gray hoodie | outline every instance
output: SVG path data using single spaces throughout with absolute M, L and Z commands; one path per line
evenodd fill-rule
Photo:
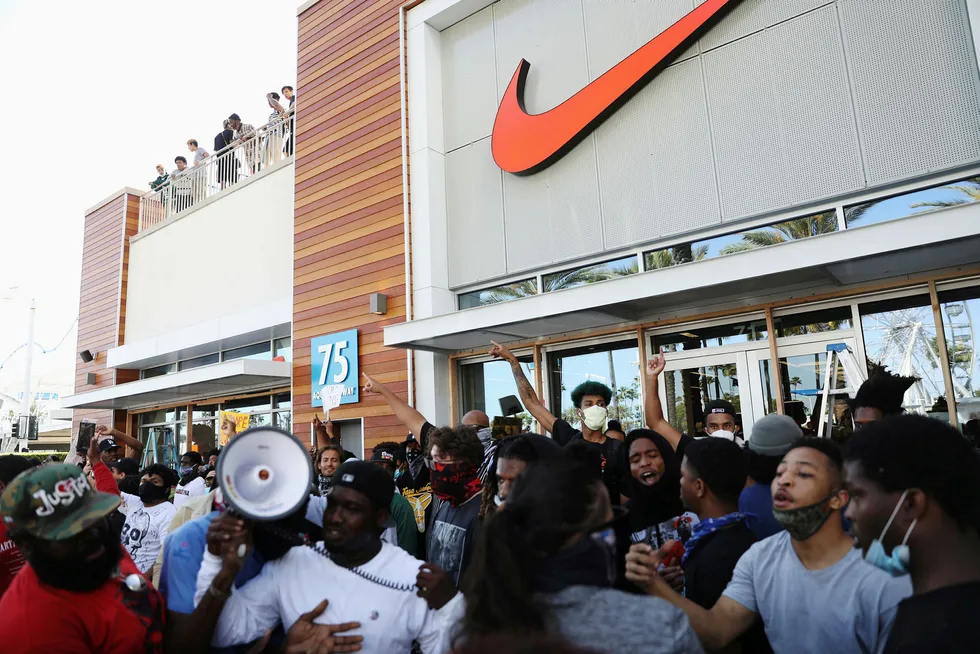
M 703 649 L 685 614 L 679 609 L 664 600 L 648 596 L 632 595 L 616 590 L 582 586 L 573 586 L 547 597 L 561 634 L 575 645 L 601 652 L 631 654 L 703 654 Z

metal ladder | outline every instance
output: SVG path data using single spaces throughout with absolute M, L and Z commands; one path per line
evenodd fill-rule
M 158 463 L 157 450 L 157 437 L 158 427 L 150 430 L 144 450 L 142 460 L 141 467 L 144 468 L 151 464 Z M 174 443 L 172 430 L 168 428 L 163 428 L 163 463 L 171 467 L 175 467 L 177 463 L 176 448 Z
M 853 396 L 863 382 L 868 378 L 864 367 L 858 364 L 853 353 L 845 343 L 835 343 L 827 345 L 827 359 L 822 394 L 822 407 L 817 436 L 822 437 L 830 437 L 828 424 L 832 424 L 832 414 L 833 408 L 832 397 L 842 395 L 846 397 Z M 838 365 L 843 368 L 844 378 L 844 386 L 836 389 Z

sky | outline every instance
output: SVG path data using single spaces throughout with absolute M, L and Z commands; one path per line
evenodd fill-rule
M 297 0 L 262 2 L 254 0 L 171 0 L 162 4 L 113 0 L 0 0 L 0 97 L 6 109 L 6 156 L 0 158 L 0 247 L 0 392 L 14 395 L 23 388 L 23 350 L 8 359 L 8 355 L 26 341 L 27 304 L 32 296 L 36 300 L 35 341 L 50 350 L 65 336 L 63 345 L 50 355 L 35 349 L 32 380 L 33 390 L 55 388 L 72 390 L 77 334 L 72 325 L 77 316 L 84 212 L 125 186 L 146 190 L 159 162 L 172 171 L 174 156 L 187 155 L 186 140 L 196 137 L 208 150 L 224 118 L 235 111 L 255 127 L 266 123 L 270 112 L 264 94 L 296 83 Z M 185 298 L 159 298 L 179 311 L 191 308 Z M 195 297 L 192 301 L 213 302 L 213 298 Z

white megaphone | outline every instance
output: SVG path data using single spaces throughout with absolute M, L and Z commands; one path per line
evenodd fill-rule
M 263 426 L 248 429 L 234 436 L 223 449 L 217 463 L 216 474 L 225 502 L 234 510 L 245 518 L 265 522 L 277 520 L 293 513 L 306 501 L 310 493 L 313 472 L 310 457 L 300 442 L 288 432 L 276 428 Z

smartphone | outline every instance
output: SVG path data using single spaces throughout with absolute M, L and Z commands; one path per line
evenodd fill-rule
M 96 424 L 93 422 L 88 422 L 84 421 L 80 423 L 77 441 L 76 442 L 76 452 L 84 454 L 88 451 L 91 441 L 94 437 Z

